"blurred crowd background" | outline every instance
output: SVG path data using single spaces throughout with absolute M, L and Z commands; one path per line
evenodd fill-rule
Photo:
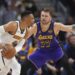
M 47 7 L 51 9 L 52 11 L 52 15 L 54 20 L 60 22 L 61 22 L 67 25 L 74 24 L 75 22 L 75 0 L 0 0 L 0 25 L 2 25 L 10 21 L 15 20 L 13 21 L 18 20 L 22 19 L 21 18 L 20 16 L 22 12 L 28 10 L 32 11 L 33 14 L 35 18 L 35 21 L 37 21 L 39 17 L 39 12 L 42 8 Z M 58 39 L 60 44 L 65 52 L 65 54 L 66 52 L 69 58 L 69 62 L 73 65 L 74 71 L 75 69 L 75 34 L 70 33 L 60 32 L 58 36 Z M 25 49 L 29 49 L 33 50 L 32 46 L 35 47 L 34 43 L 35 41 L 34 39 L 30 39 L 30 41 L 28 45 L 26 46 L 29 47 Z M 66 75 L 66 73 L 61 73 L 61 75 Z M 23 59 L 25 59 L 25 57 L 20 58 Z M 20 59 L 19 62 L 21 63 Z

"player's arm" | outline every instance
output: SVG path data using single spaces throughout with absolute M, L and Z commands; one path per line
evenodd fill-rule
M 32 27 L 28 28 L 24 37 L 26 39 L 27 39 L 32 35 L 36 35 L 37 29 L 37 27 L 36 22 Z
M 3 47 L 3 44 L 1 42 L 0 44 L 0 49 L 4 48 Z
M 5 24 L 0 26 L 0 34 L 4 33 L 5 32 L 9 32 L 10 30 L 10 32 L 14 30 L 16 27 L 15 26 L 16 22 L 15 21 L 11 21 Z M 13 28 L 14 28 L 14 29 L 13 30 Z
M 15 45 L 21 41 L 23 39 L 27 40 L 31 35 L 35 35 L 37 30 L 37 27 L 35 23 L 34 25 L 29 28 L 26 28 L 26 32 L 24 37 L 17 35 L 15 35 L 12 37 L 16 39 L 17 40 L 13 42 L 13 45 Z
M 57 71 L 56 67 L 48 63 L 46 63 L 46 65 L 51 71 L 56 72 Z
M 8 32 L 12 34 L 15 34 L 17 27 L 17 22 L 13 21 L 11 21 L 3 25 L 4 27 L 5 32 Z
M 61 23 L 55 23 L 55 29 L 57 29 L 59 31 L 71 32 L 75 32 L 75 25 L 65 25 Z
M 5 44 L 4 43 L 0 43 L 0 49 L 4 48 Z
M 12 37 L 16 39 L 16 41 L 12 42 L 13 46 L 15 46 L 23 40 L 27 41 L 26 40 L 32 35 L 35 35 L 36 34 L 37 28 L 36 24 L 35 24 L 29 28 L 26 28 L 26 32 L 24 37 L 18 36 L 19 35 L 15 35 Z

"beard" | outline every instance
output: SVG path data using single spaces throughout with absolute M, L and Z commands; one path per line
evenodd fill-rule
M 50 21 L 47 21 L 43 19 L 42 21 L 41 19 L 41 23 L 44 25 L 46 25 L 50 23 Z

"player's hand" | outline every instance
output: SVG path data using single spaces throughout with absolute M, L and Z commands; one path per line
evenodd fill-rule
M 73 64 L 75 61 L 74 59 L 70 58 L 68 59 L 70 60 L 68 60 L 70 64 Z
M 16 53 L 16 49 L 14 48 L 12 44 L 5 44 L 4 47 L 3 47 L 1 52 L 3 57 L 8 58 L 6 59 L 10 59 L 15 56 Z
M 12 45 L 15 47 L 16 45 L 17 47 L 18 41 L 15 41 L 13 43 L 12 41 Z
M 9 50 L 11 50 L 12 46 L 12 44 L 4 44 L 2 48 L 2 52 L 5 53 Z

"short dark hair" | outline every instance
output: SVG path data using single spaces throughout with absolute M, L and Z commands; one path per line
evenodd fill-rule
M 32 12 L 27 10 L 21 13 L 21 18 L 25 18 L 24 17 L 29 15 L 33 13 Z

